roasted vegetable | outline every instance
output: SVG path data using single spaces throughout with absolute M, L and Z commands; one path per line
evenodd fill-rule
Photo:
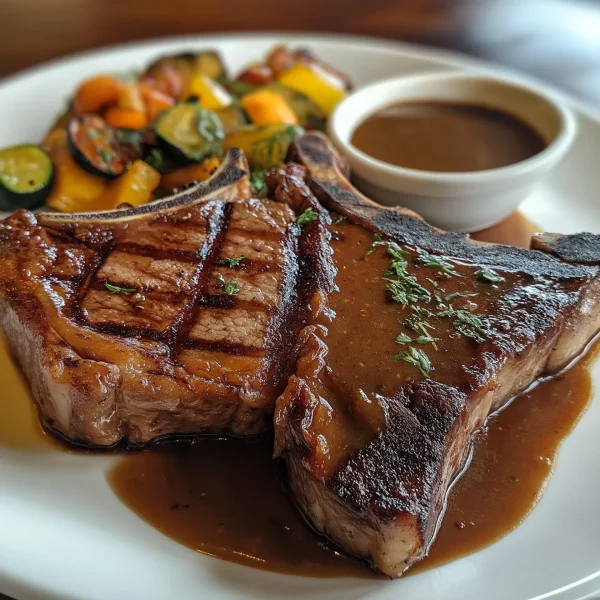
M 142 129 L 147 125 L 147 120 L 145 111 L 140 111 L 132 109 L 124 108 L 120 106 L 111 106 L 106 112 L 104 116 L 107 124 L 111 127 L 117 129 L 126 129 L 137 130 Z
M 242 107 L 254 125 L 285 124 L 292 125 L 299 124 L 296 115 L 292 109 L 287 103 L 283 96 L 272 90 L 262 88 L 243 96 L 240 102 Z
M 161 58 L 150 65 L 142 77 L 142 81 L 151 87 L 177 100 L 185 98 L 185 94 L 192 78 L 199 75 L 204 75 L 216 81 L 226 77 L 226 70 L 217 52 L 201 52 L 199 53 L 183 53 Z
M 126 204 L 134 206 L 145 203 L 151 200 L 153 191 L 157 188 L 161 180 L 160 174 L 144 161 L 140 160 L 136 160 L 124 175 L 109 183 L 106 188 L 99 201 L 106 209 L 115 208 L 123 204 Z
M 316 103 L 327 116 L 331 113 L 336 104 L 344 98 L 346 93 L 341 85 L 337 85 L 337 80 L 329 77 L 318 65 L 314 64 L 309 65 L 299 62 L 292 67 L 281 74 L 278 79 L 279 83 L 299 91 L 307 96 Z
M 138 144 L 123 140 L 117 130 L 107 125 L 102 118 L 90 115 L 80 118 L 72 118 L 67 129 L 69 146 L 74 158 L 80 166 L 92 174 L 112 178 L 120 175 L 126 171 L 130 163 L 143 155 L 143 148 Z
M 310 98 L 303 93 L 297 90 L 275 82 L 266 88 L 275 92 L 280 95 L 294 112 L 296 116 L 298 124 L 307 129 L 314 129 L 325 132 L 327 116 L 320 106 Z
M 220 80 L 227 77 L 227 71 L 218 53 L 213 51 L 208 51 L 195 54 L 193 59 L 194 65 L 193 70 L 195 74 L 204 74 L 214 80 Z
M 174 190 L 183 188 L 195 182 L 207 180 L 220 164 L 220 159 L 215 157 L 205 159 L 199 163 L 195 163 L 163 175 L 160 182 L 160 191 L 166 195 L 173 193 Z
M 256 63 L 251 65 L 250 65 L 241 73 L 237 76 L 236 81 L 247 84 L 258 86 L 263 86 L 273 82 L 274 78 L 272 70 L 267 64 L 261 63 Z
M 244 151 L 251 167 L 255 169 L 261 168 L 266 169 L 278 167 L 284 159 L 290 144 L 296 137 L 304 132 L 303 128 L 296 125 L 272 125 L 258 126 L 250 125 L 228 134 L 225 139 L 225 148 L 238 147 Z
M 188 99 L 197 98 L 200 105 L 209 110 L 217 110 L 226 107 L 232 103 L 232 98 L 225 88 L 205 74 L 195 74 L 189 81 L 183 95 L 184 99 Z
M 178 103 L 160 115 L 155 124 L 154 128 L 159 142 L 173 158 L 182 162 L 197 162 L 209 156 L 220 156 L 223 152 L 223 143 L 224 135 L 222 125 L 217 115 L 194 102 Z
M 222 124 L 225 136 L 226 135 L 248 124 L 249 124 L 249 119 L 242 109 L 238 104 L 231 104 L 231 105 L 216 112 Z
M 174 100 L 169 96 L 144 84 L 140 84 L 140 92 L 145 106 L 147 121 L 150 125 L 153 123 L 161 112 L 169 108 L 174 104 Z
M 0 150 L 0 210 L 11 211 L 20 208 L 32 209 L 42 204 L 50 193 L 54 175 L 54 170 L 50 156 L 38 146 L 30 145 L 20 145 Z
M 73 103 L 73 112 L 78 115 L 97 114 L 107 107 L 118 102 L 120 96 L 123 88 L 123 83 L 119 81 L 114 77 L 110 75 L 101 75 L 91 78 L 83 82 L 76 91 Z
M 56 130 L 46 138 L 44 145 L 52 160 L 55 170 L 55 181 L 47 201 L 48 206 L 62 212 L 79 212 L 102 209 L 98 202 L 106 187 L 106 181 L 103 177 L 95 176 L 84 170 L 74 161 L 68 146 L 66 130 Z

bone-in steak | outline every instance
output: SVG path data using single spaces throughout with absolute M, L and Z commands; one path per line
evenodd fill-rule
M 434 537 L 448 488 L 467 458 L 472 436 L 489 414 L 542 375 L 555 372 L 577 356 L 600 327 L 598 264 L 600 249 L 597 236 L 571 238 L 539 237 L 535 244 L 558 255 L 562 260 L 541 252 L 473 242 L 467 236 L 436 231 L 408 210 L 381 208 L 360 195 L 341 174 L 326 140 L 316 134 L 298 139 L 291 157 L 305 166 L 307 172 L 290 164 L 271 179 L 277 198 L 286 202 L 306 181 L 324 206 L 340 216 L 330 225 L 332 254 L 322 269 L 335 273 L 336 290 L 328 295 L 327 308 L 302 331 L 296 371 L 278 402 L 275 417 L 276 453 L 286 461 L 294 497 L 311 524 L 350 552 L 367 559 L 381 572 L 396 577 L 425 554 Z
M 118 442 L 142 443 L 167 434 L 227 431 L 237 435 L 257 434 L 270 427 L 275 400 L 285 384 L 289 351 L 296 341 L 308 286 L 299 261 L 305 261 L 302 229 L 296 224 L 294 212 L 285 204 L 251 198 L 245 159 L 235 150 L 212 179 L 162 202 L 113 212 L 84 215 L 36 214 L 20 210 L 0 224 L 0 321 L 11 349 L 26 374 L 46 425 L 77 444 L 112 445 Z

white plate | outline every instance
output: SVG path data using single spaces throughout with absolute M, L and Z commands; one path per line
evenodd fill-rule
M 476 600 L 575 599 L 600 589 L 600 446 L 596 427 L 600 420 L 600 403 L 597 398 L 560 451 L 557 469 L 539 505 L 518 529 L 490 547 L 442 567 L 397 581 L 374 581 L 363 579 L 314 579 L 273 574 L 202 556 L 168 539 L 134 515 L 115 497 L 105 481 L 105 472 L 113 457 L 0 449 L 0 591 L 22 600 L 44 599 L 133 600 L 254 598 L 259 599 L 311 598 L 342 599 Z M 264 54 L 276 41 L 311 47 L 321 57 L 350 74 L 357 86 L 394 75 L 443 69 L 491 69 L 468 58 L 419 47 L 367 39 L 326 36 L 249 35 L 184 38 L 125 46 L 54 62 L 8 79 L 0 86 L 0 145 L 39 140 L 79 79 L 95 73 L 140 67 L 162 53 L 189 48 L 218 48 L 233 71 Z M 563 96 L 577 111 L 580 129 L 577 141 L 565 161 L 552 174 L 546 185 L 524 203 L 525 214 L 547 229 L 561 232 L 600 231 L 600 204 L 597 197 L 598 157 L 600 153 L 600 117 L 585 107 Z M 600 363 L 593 370 L 594 380 L 600 383 Z

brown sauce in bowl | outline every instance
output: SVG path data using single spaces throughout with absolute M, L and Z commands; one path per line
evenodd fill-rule
M 541 152 L 547 144 L 537 131 L 526 123 L 507 113 L 483 106 L 453 103 L 421 101 L 394 104 L 383 109 L 363 121 L 352 134 L 351 142 L 356 148 L 377 159 L 400 167 L 437 172 L 469 172 L 504 167 L 527 159 Z

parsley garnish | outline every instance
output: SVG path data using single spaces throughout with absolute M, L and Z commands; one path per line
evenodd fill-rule
M 343 223 L 347 219 L 344 215 L 336 217 L 333 221 L 333 224 L 337 225 Z
M 234 296 L 238 294 L 241 289 L 240 285 L 236 281 L 232 280 L 226 281 L 224 277 L 220 273 L 216 273 L 215 276 L 221 285 L 223 289 L 223 294 L 230 296 Z
M 241 261 L 245 259 L 247 257 L 243 256 L 238 257 L 228 258 L 221 259 L 217 261 L 217 264 L 221 265 L 225 265 L 229 267 L 230 268 L 234 268 L 239 266 Z
M 252 187 L 257 193 L 262 191 L 266 186 L 265 177 L 268 171 L 267 169 L 260 168 L 256 168 L 251 171 L 250 178 L 250 183 Z
M 416 367 L 425 379 L 430 379 L 429 373 L 431 370 L 431 364 L 426 354 L 420 349 L 410 346 L 409 351 L 405 351 L 393 356 L 397 360 L 402 360 Z
M 92 140 L 97 139 L 99 136 L 100 135 L 98 131 L 97 130 L 89 129 L 87 131 L 87 137 Z
M 500 276 L 493 270 L 485 267 L 483 267 L 475 273 L 476 278 L 486 283 L 498 283 L 504 281 L 504 278 Z
M 297 217 L 296 222 L 302 226 L 311 222 L 317 219 L 317 215 L 312 208 L 307 208 L 302 214 Z
M 103 282 L 105 287 L 110 293 L 119 294 L 130 295 L 139 291 L 135 288 L 125 288 L 111 284 L 107 282 Z

